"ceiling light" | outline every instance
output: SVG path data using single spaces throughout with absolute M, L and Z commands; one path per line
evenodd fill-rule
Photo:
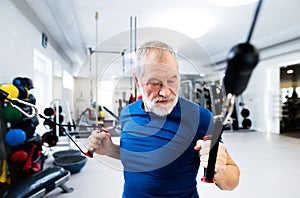
M 294 72 L 294 70 L 292 69 L 290 69 L 285 72 L 288 74 L 293 74 Z

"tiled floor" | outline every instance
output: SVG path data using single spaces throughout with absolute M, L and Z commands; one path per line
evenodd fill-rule
M 226 198 L 264 198 L 268 197 L 277 198 L 296 198 L 300 197 L 300 139 L 280 135 L 257 132 L 224 132 L 223 137 L 231 155 L 241 168 L 241 176 L 240 185 L 233 191 L 221 191 L 212 184 L 207 184 L 199 181 L 203 171 L 204 170 L 200 170 L 198 186 L 199 192 L 201 198 L 215 198 L 219 197 Z M 60 194 L 61 189 L 58 188 L 47 194 L 45 197 L 50 198 L 64 198 L 68 197 L 73 198 L 88 198 L 92 197 L 107 198 L 116 198 L 121 197 L 123 180 L 122 175 L 122 168 L 120 162 L 116 160 L 98 156 L 93 159 L 89 159 L 85 167 L 78 173 L 71 175 L 70 179 L 66 184 L 74 189 L 73 193 Z M 47 161 L 48 166 L 51 166 L 51 157 Z

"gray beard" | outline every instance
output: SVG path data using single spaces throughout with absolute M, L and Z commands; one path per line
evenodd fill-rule
M 146 106 L 150 111 L 150 112 L 154 113 L 159 116 L 165 116 L 171 113 L 171 112 L 177 103 L 178 99 L 178 96 L 176 96 L 172 95 L 166 98 L 160 97 L 155 98 L 153 101 L 150 101 L 146 96 L 144 91 L 141 86 L 140 89 L 140 93 L 142 94 L 142 98 L 144 103 Z M 155 102 L 163 100 L 167 100 L 169 99 L 173 99 L 172 103 L 165 105 L 167 104 L 159 104 Z

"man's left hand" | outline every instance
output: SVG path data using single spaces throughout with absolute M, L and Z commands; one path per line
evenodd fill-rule
M 200 164 L 203 168 L 207 168 L 208 164 L 209 154 L 211 146 L 211 140 L 198 140 L 194 149 L 199 151 L 200 160 Z M 216 179 L 222 175 L 226 167 L 227 154 L 226 153 L 226 148 L 225 144 L 221 143 L 219 143 L 219 146 L 216 160 L 215 169 L 215 175 Z

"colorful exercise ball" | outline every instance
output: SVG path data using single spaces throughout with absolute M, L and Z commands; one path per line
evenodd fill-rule
M 0 89 L 8 93 L 7 99 L 8 98 L 18 98 L 19 94 L 19 90 L 18 89 L 15 85 L 11 84 L 2 84 L 1 86 L 0 84 Z M 4 101 L 7 102 L 7 100 Z
M 1 110 L 3 120 L 7 122 L 16 122 L 20 120 L 22 116 L 22 113 L 20 111 L 13 107 L 9 104 L 7 106 L 2 109 L 2 112 Z
M 22 85 L 24 86 L 29 90 L 34 88 L 33 83 L 31 79 L 26 77 L 23 77 L 22 80 Z
M 16 86 L 21 86 L 25 87 L 29 90 L 34 88 L 33 85 L 33 83 L 31 79 L 26 77 L 17 77 L 13 79 L 13 84 Z
M 27 98 L 24 99 L 25 102 L 28 102 L 34 105 L 36 104 L 36 100 L 35 96 L 29 93 Z
M 10 162 L 24 162 L 28 160 L 28 155 L 26 151 L 22 150 L 18 150 L 14 152 L 13 152 L 10 157 Z
M 23 130 L 19 129 L 11 129 L 6 133 L 5 138 L 6 143 L 10 146 L 18 146 L 22 144 L 26 141 L 26 134 Z
M 28 98 L 29 94 L 28 89 L 26 87 L 22 86 L 16 86 L 19 92 L 19 94 L 18 98 L 22 100 Z
M 19 86 L 23 86 L 21 80 L 22 82 L 22 78 L 21 77 L 17 77 L 15 78 L 14 78 L 12 82 L 14 84 L 12 85 Z

